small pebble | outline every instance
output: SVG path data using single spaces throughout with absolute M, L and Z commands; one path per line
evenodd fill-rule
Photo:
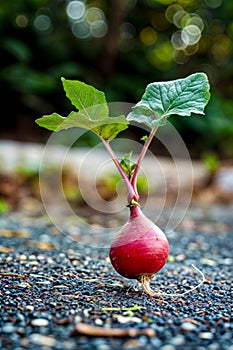
M 152 346 L 156 348 L 156 347 L 159 348 L 160 348 L 161 344 L 161 340 L 159 338 L 155 337 L 154 337 L 150 339 L 150 344 L 151 342 Z
M 185 339 L 183 335 L 178 335 L 176 336 L 171 339 L 171 343 L 178 346 L 184 344 L 185 340 Z
M 140 346 L 140 342 L 136 339 L 131 339 L 127 341 L 123 344 L 123 349 L 135 349 L 139 347 Z
M 45 347 L 52 347 L 54 346 L 56 341 L 55 338 L 48 336 L 43 335 L 34 333 L 30 335 L 30 339 L 32 343 Z
M 90 316 L 88 309 L 84 309 L 83 312 L 84 316 L 87 318 L 91 317 Z
M 202 258 L 200 262 L 204 265 L 211 266 L 216 266 L 217 264 L 214 260 L 207 258 Z
M 82 321 L 82 318 L 78 315 L 77 314 L 74 318 L 75 323 L 78 323 Z
M 29 255 L 28 259 L 31 260 L 36 260 L 36 256 L 34 255 Z
M 22 282 L 24 283 L 20 283 L 19 282 L 18 287 L 22 288 L 26 288 L 30 287 L 29 283 Z
M 213 343 L 208 346 L 208 350 L 220 350 L 221 346 L 220 348 L 220 344 L 217 343 Z M 233 350 L 233 348 L 231 349 Z
M 213 333 L 209 332 L 202 332 L 199 334 L 199 338 L 209 340 L 213 338 Z
M 141 321 L 143 320 L 137 317 L 130 317 L 119 315 L 114 315 L 113 317 L 121 324 L 125 324 L 129 322 L 139 323 L 143 322 Z
M 2 328 L 2 332 L 5 333 L 10 333 L 14 332 L 15 328 L 12 323 L 6 323 Z
M 159 349 L 162 350 L 175 350 L 175 347 L 172 345 L 168 344 L 163 346 Z
M 32 305 L 26 305 L 25 308 L 26 309 L 32 312 L 34 311 L 34 306 Z
M 19 259 L 23 261 L 27 260 L 27 256 L 23 254 L 19 256 Z
M 103 321 L 101 319 L 97 318 L 96 320 L 95 318 L 95 324 L 99 326 L 102 326 L 103 325 Z
M 196 330 L 197 329 L 196 325 L 192 324 L 194 323 L 187 322 L 183 322 L 181 325 L 181 330 L 184 332 L 192 332 Z
M 47 319 L 37 318 L 39 319 L 35 319 L 31 321 L 31 324 L 34 326 L 42 327 L 44 326 L 48 326 L 49 322 Z
M 111 350 L 111 347 L 107 344 L 106 344 L 102 343 L 104 344 L 100 344 L 97 346 L 97 350 Z

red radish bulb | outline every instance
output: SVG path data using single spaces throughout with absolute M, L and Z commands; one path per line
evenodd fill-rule
M 147 287 L 149 282 L 153 277 L 155 273 L 162 269 L 167 260 L 169 252 L 169 243 L 164 233 L 149 219 L 144 215 L 138 206 L 132 206 L 130 209 L 130 217 L 126 224 L 122 228 L 114 240 L 110 248 L 110 252 L 109 254 L 112 265 L 118 273 L 124 277 L 131 279 L 138 279 L 142 284 L 145 290 L 152 295 L 157 295 Z

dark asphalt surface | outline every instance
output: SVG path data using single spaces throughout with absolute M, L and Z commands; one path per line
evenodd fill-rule
M 16 215 L 0 217 L 0 257 L 1 343 L 2 349 L 22 350 L 27 349 L 53 350 L 96 349 L 100 350 L 121 349 L 159 349 L 163 350 L 186 349 L 233 350 L 233 291 L 232 286 L 233 240 L 232 217 L 224 229 L 218 230 L 217 222 L 206 227 L 206 223 L 202 222 L 190 229 L 178 230 L 168 235 L 171 248 L 169 260 L 161 272 L 157 274 L 151 285 L 153 288 L 170 293 L 186 291 L 201 280 L 201 276 L 190 267 L 193 263 L 205 274 L 206 282 L 195 291 L 182 297 L 172 297 L 154 298 L 133 287 L 133 282 L 123 278 L 114 271 L 108 259 L 108 250 L 83 245 L 70 239 L 56 230 L 53 225 L 38 219 L 26 220 Z M 121 337 L 115 333 L 116 329 L 122 329 Z M 80 229 L 78 234 L 85 235 L 85 229 Z M 89 328 L 90 325 L 102 328 Z M 88 331 L 89 335 L 79 334 Z

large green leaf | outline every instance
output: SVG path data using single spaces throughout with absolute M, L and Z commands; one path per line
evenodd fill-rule
M 66 95 L 70 100 L 75 107 L 80 111 L 89 119 L 94 121 L 103 119 L 107 117 L 109 112 L 107 104 L 104 93 L 98 90 L 91 86 L 79 81 L 68 80 L 64 78 L 61 78 Z
M 128 122 L 124 116 L 114 117 L 109 117 L 103 120 L 96 121 L 91 121 L 83 114 L 76 112 L 71 112 L 67 118 L 65 118 L 56 113 L 50 115 L 46 115 L 40 118 L 35 121 L 38 125 L 52 131 L 56 131 L 56 132 L 74 127 L 78 127 L 92 131 L 99 136 L 107 140 L 112 140 L 116 137 L 118 133 L 128 128 Z
M 65 118 L 56 113 L 44 116 L 36 120 L 37 124 L 48 129 L 56 132 L 74 127 L 78 127 L 93 131 L 97 135 L 102 138 L 109 141 L 115 138 L 119 132 L 124 131 L 128 126 L 128 122 L 124 116 L 113 117 L 109 117 L 108 113 L 109 113 L 107 104 L 104 93 L 88 85 L 78 81 L 73 81 L 62 78 L 63 85 L 67 95 L 78 110 L 77 112 L 73 111 Z
M 127 116 L 127 120 L 142 123 L 152 128 L 165 124 L 167 119 L 170 115 L 175 114 L 182 116 L 189 116 L 193 113 L 200 114 L 204 114 L 204 109 L 209 100 L 210 96 L 209 90 L 210 88 L 207 76 L 203 73 L 195 73 L 186 78 L 165 82 L 156 82 L 148 85 L 140 102 L 136 104 L 131 113 Z

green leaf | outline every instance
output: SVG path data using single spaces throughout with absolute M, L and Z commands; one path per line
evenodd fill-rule
M 129 154 L 124 155 L 120 161 L 120 163 L 125 172 L 129 179 L 131 179 L 132 176 L 135 168 L 136 166 L 136 164 L 131 162 L 132 152 L 132 151 L 128 153 Z
M 148 138 L 148 136 L 146 135 L 142 137 L 141 138 L 141 139 L 145 144 Z
M 128 122 L 124 116 L 114 117 L 109 117 L 102 120 L 94 121 L 87 118 L 85 114 L 84 115 L 83 111 L 77 113 L 75 112 L 71 112 L 68 117 L 63 119 L 63 123 L 58 129 L 57 131 L 64 129 L 67 129 L 73 127 L 78 127 L 93 131 L 94 133 L 103 138 L 110 141 L 116 137 L 118 133 L 124 130 L 128 127 Z
M 36 123 L 40 126 L 52 131 L 59 131 L 59 128 L 66 118 L 63 117 L 56 113 L 54 113 L 50 115 L 46 115 L 41 118 L 35 120 Z
M 195 73 L 186 78 L 165 82 L 157 82 L 149 84 L 146 89 L 141 101 L 136 104 L 131 113 L 127 116 L 127 120 L 142 123 L 152 128 L 166 124 L 166 119 L 171 115 L 176 114 L 182 116 L 189 116 L 193 113 L 200 114 L 204 114 L 204 109 L 210 98 L 209 88 L 210 90 L 208 79 L 205 73 Z
M 121 115 L 123 116 L 114 117 L 110 117 L 105 119 L 101 121 L 101 125 L 99 122 L 99 125 L 92 130 L 98 135 L 105 139 L 110 141 L 114 139 L 118 134 L 120 132 L 128 128 L 128 122 L 125 117 L 125 116 Z
M 109 117 L 109 112 L 107 102 L 106 102 L 104 93 L 84 83 L 77 81 L 73 81 L 62 78 L 63 85 L 66 92 L 67 96 L 78 110 L 77 112 L 73 111 L 65 118 L 56 113 L 42 117 L 36 120 L 37 124 L 48 129 L 56 132 L 74 127 L 78 127 L 93 131 L 96 134 L 103 139 L 110 141 L 116 137 L 118 133 L 124 130 L 128 127 L 128 122 L 124 116 L 113 117 Z
M 90 130 L 99 136 L 109 141 L 113 140 L 117 135 L 120 132 L 128 128 L 128 122 L 124 116 L 114 117 L 109 117 L 103 120 L 98 121 L 94 122 L 89 120 L 84 114 L 77 112 L 72 112 L 65 118 L 56 113 L 49 115 L 44 116 L 40 118 L 35 121 L 38 125 L 52 131 L 56 131 L 56 132 L 74 127 L 79 127 L 88 130 Z
M 61 78 L 66 95 L 70 100 L 75 107 L 85 115 L 88 119 L 93 121 L 100 120 L 104 119 L 108 117 L 109 112 L 107 104 L 104 93 L 98 90 L 91 86 L 79 81 L 67 80 L 65 78 Z

